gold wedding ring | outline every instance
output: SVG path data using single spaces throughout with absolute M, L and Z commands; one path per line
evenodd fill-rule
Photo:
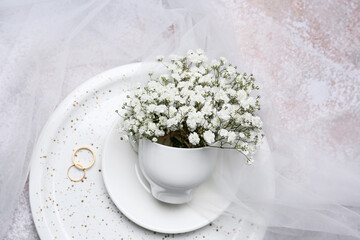
M 90 148 L 86 147 L 81 147 L 77 149 L 76 149 L 74 153 L 73 152 L 72 160 L 74 165 L 78 168 L 83 170 L 83 169 L 85 170 L 91 168 L 95 162 L 95 155 L 94 153 Z M 81 150 L 84 150 L 82 149 L 90 151 L 93 157 L 93 160 L 89 166 L 85 167 L 84 168 L 80 163 L 79 165 L 81 165 L 82 167 L 81 169 L 75 161 L 75 157 L 77 152 Z
M 76 149 L 72 156 L 72 160 L 73 164 L 68 168 L 67 173 L 68 176 L 71 181 L 76 182 L 82 181 L 85 177 L 86 180 L 86 170 L 90 168 L 94 165 L 95 161 L 95 155 L 93 151 L 90 148 L 86 147 L 81 147 L 77 149 Z M 93 160 L 89 166 L 85 167 L 81 164 L 77 162 L 75 162 L 76 153 L 83 149 L 86 150 L 90 151 L 93 157 Z M 84 171 L 82 178 L 78 179 L 75 179 L 70 176 L 70 169 L 74 166 L 79 169 Z
M 67 173 L 68 176 L 71 181 L 76 182 L 82 181 L 86 176 L 86 169 L 79 163 L 75 163 L 77 164 L 73 164 L 68 168 Z M 75 179 L 71 177 L 69 173 L 70 173 L 70 169 L 74 166 L 83 170 L 84 173 L 83 174 L 82 178 L 78 179 Z

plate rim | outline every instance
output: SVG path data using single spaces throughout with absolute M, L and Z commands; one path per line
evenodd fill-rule
M 112 81 L 111 77 L 112 73 L 121 71 L 125 75 L 130 72 L 136 72 L 141 66 L 154 64 L 154 62 L 136 62 L 115 67 L 102 72 L 86 80 L 69 93 L 55 108 L 48 118 L 41 130 L 36 142 L 33 147 L 30 160 L 29 185 L 29 196 L 31 213 L 34 223 L 36 223 L 35 215 L 37 210 L 35 207 L 43 205 L 41 201 L 41 193 L 38 197 L 35 191 L 41 192 L 41 179 L 40 177 L 43 169 L 40 163 L 39 156 L 41 156 L 41 147 L 49 145 L 48 136 L 51 131 L 51 124 L 58 118 L 68 111 L 67 107 L 72 103 L 72 96 L 78 93 L 82 93 L 105 84 Z M 40 239 L 52 239 L 53 237 L 46 219 L 46 216 L 44 210 L 39 216 L 43 217 L 44 221 L 46 227 L 39 228 L 37 224 L 34 224 Z M 100 78 L 105 78 L 101 81 L 97 80 Z

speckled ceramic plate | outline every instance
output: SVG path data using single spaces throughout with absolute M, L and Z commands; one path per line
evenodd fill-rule
M 155 65 L 148 63 L 137 63 L 116 68 L 103 73 L 87 81 L 71 93 L 57 108 L 45 125 L 33 152 L 30 176 L 30 196 L 31 208 L 35 224 L 41 239 L 139 239 L 162 239 L 169 236 L 179 239 L 222 239 L 225 235 L 227 240 L 235 236 L 241 239 L 262 239 L 264 229 L 236 218 L 223 216 L 199 230 L 186 233 L 173 235 L 156 233 L 145 229 L 128 220 L 113 203 L 104 185 L 101 166 L 103 145 L 106 137 L 111 130 L 118 116 L 114 112 L 121 104 L 127 92 L 132 90 L 132 84 L 142 78 L 147 78 L 147 74 L 150 70 L 154 70 Z M 71 157 L 76 148 L 86 146 L 94 150 L 96 157 L 96 161 L 92 168 L 87 170 L 87 179 L 81 182 L 71 182 L 67 176 L 67 169 L 72 163 Z M 71 173 L 76 177 L 82 173 L 72 168 Z

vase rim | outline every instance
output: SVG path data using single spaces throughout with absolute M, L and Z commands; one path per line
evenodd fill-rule
M 191 148 L 181 148 L 164 145 L 156 142 L 154 142 L 146 138 L 140 138 L 139 141 L 142 140 L 158 145 L 161 147 L 166 148 L 176 149 L 180 150 L 189 151 L 193 151 L 205 149 L 213 149 L 213 147 L 207 146 L 203 147 Z

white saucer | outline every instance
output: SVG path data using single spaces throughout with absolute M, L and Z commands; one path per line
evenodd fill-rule
M 112 197 L 117 206 L 111 201 L 104 183 L 102 164 L 103 145 L 119 117 L 114 111 L 119 108 L 131 90 L 135 88 L 135 83 L 148 78 L 148 72 L 153 71 L 158 66 L 151 63 L 135 63 L 118 67 L 99 74 L 85 82 L 66 97 L 58 106 L 45 125 L 33 151 L 30 178 L 30 200 L 32 214 L 40 239 L 45 240 L 59 239 L 63 240 L 80 239 L 96 240 L 101 239 L 136 239 L 157 240 L 170 237 L 176 239 L 186 240 L 201 239 L 229 239 L 236 238 L 240 239 L 259 240 L 263 238 L 265 228 L 234 215 L 221 216 L 210 224 L 196 231 L 176 235 L 156 234 L 143 228 L 124 217 L 118 207 L 132 219 L 140 225 L 159 231 L 170 232 L 182 232 L 200 227 L 218 215 L 203 217 L 190 212 L 195 203 L 204 204 L 204 209 L 211 209 L 207 203 L 212 199 L 206 199 L 207 195 L 201 193 L 202 189 L 198 192 L 196 201 L 186 207 L 176 209 L 167 207 L 152 199 L 141 186 L 134 175 L 134 164 L 135 154 L 126 143 L 117 142 L 112 159 L 104 158 L 107 186 Z M 67 168 L 72 164 L 71 155 L 80 146 L 87 146 L 94 150 L 96 157 L 96 163 L 86 173 L 87 179 L 82 182 L 71 182 L 67 176 Z M 113 165 L 106 168 L 108 161 Z M 164 218 L 169 222 L 164 225 Z M 105 156 L 111 156 L 105 151 Z M 188 216 L 187 222 L 183 221 Z
M 108 192 L 112 200 L 122 213 L 135 223 L 145 228 L 156 232 L 167 233 L 182 233 L 192 231 L 200 228 L 210 223 L 223 213 L 224 210 L 229 206 L 230 202 L 221 196 L 218 190 L 211 179 L 199 187 L 194 194 L 193 200 L 188 204 L 174 205 L 163 203 L 153 198 L 150 193 L 146 182 L 140 181 L 136 172 L 137 153 L 132 148 L 128 142 L 121 141 L 115 124 L 108 136 L 105 142 L 102 157 L 102 167 L 104 182 Z M 210 211 L 206 206 L 213 206 Z

